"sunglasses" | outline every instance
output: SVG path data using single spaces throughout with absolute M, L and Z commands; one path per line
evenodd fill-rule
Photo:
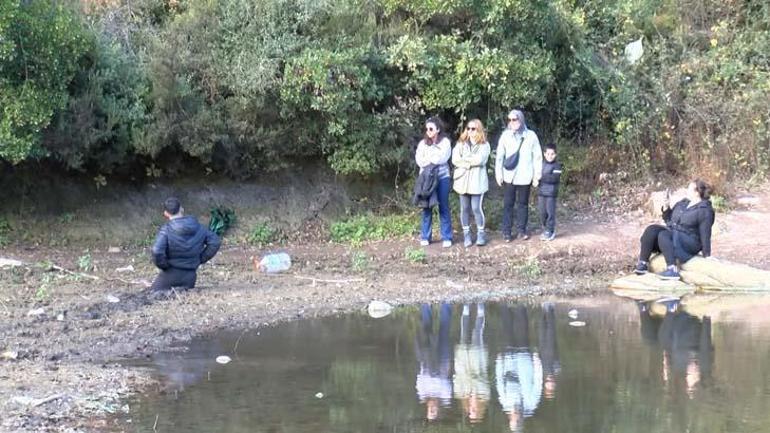
M 468 126 L 470 127 L 466 127 L 466 131 L 476 131 L 477 129 L 476 127 L 472 127 Z

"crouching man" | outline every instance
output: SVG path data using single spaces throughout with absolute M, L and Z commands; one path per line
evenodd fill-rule
M 220 246 L 220 240 L 217 235 L 199 223 L 194 216 L 185 216 L 179 199 L 171 197 L 164 202 L 164 215 L 169 221 L 161 227 L 152 249 L 153 262 L 161 270 L 151 287 L 151 292 L 168 292 L 172 287 L 176 288 L 189 289 L 195 286 L 197 276 L 196 271 L 199 266 L 214 257 Z

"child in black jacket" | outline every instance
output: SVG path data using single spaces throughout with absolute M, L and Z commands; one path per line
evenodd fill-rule
M 543 232 L 541 236 L 541 240 L 552 241 L 555 237 L 556 200 L 558 193 L 558 189 L 563 166 L 556 159 L 556 144 L 550 143 L 545 146 L 544 155 L 544 159 L 542 167 L 542 174 L 538 191 L 538 209 L 540 216 L 540 220 L 543 227 Z

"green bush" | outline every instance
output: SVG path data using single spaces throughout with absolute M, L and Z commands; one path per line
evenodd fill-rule
M 427 254 L 425 250 L 421 248 L 411 247 L 407 247 L 404 252 L 404 256 L 409 262 L 416 263 L 427 263 Z
M 386 216 L 362 215 L 347 220 L 332 223 L 330 230 L 331 240 L 335 242 L 355 244 L 360 244 L 366 241 L 382 240 L 402 237 L 413 234 L 417 226 L 417 222 L 414 216 L 410 215 L 396 215 Z
M 278 232 L 274 229 L 270 227 L 268 223 L 264 222 L 263 223 L 259 223 L 254 226 L 248 236 L 247 240 L 250 244 L 255 245 L 261 246 L 266 245 L 275 241 L 277 237 Z
M 365 252 L 361 251 L 355 251 L 351 257 L 351 266 L 354 271 L 359 272 L 363 272 L 368 268 L 369 264 L 369 258 Z
M 210 210 L 210 216 L 209 229 L 218 235 L 223 236 L 227 230 L 235 224 L 236 220 L 235 210 L 223 207 L 215 207 Z
M 711 195 L 710 199 L 712 206 L 716 212 L 727 212 L 729 209 L 729 204 L 724 196 L 716 195 Z
M 10 236 L 12 231 L 12 227 L 6 218 L 0 217 L 0 247 L 5 247 L 9 245 L 11 241 Z

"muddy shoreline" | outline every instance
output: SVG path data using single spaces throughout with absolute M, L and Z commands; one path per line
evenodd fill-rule
M 399 305 L 430 301 L 517 298 L 587 295 L 605 290 L 608 278 L 630 259 L 624 256 L 611 264 L 581 248 L 541 254 L 535 266 L 528 258 L 539 242 L 530 240 L 525 244 L 505 244 L 499 241 L 485 248 L 443 250 L 437 245 L 429 247 L 426 263 L 411 263 L 403 258 L 403 249 L 414 241 L 404 240 L 370 244 L 357 248 L 334 244 L 310 247 L 288 245 L 282 248 L 291 253 L 295 263 L 289 273 L 274 275 L 257 274 L 251 258 L 260 251 L 242 247 L 228 247 L 200 272 L 199 287 L 188 292 L 174 293 L 167 299 L 149 299 L 142 284 L 155 274 L 143 249 L 123 250 L 118 253 L 93 250 L 95 270 L 87 274 L 74 271 L 77 252 L 56 250 L 13 250 L 12 256 L 26 263 L 22 267 L 2 270 L 3 319 L 3 350 L 15 358 L 0 360 L 0 392 L 4 397 L 0 403 L 0 431 L 107 431 L 118 428 L 107 421 L 117 414 L 131 411 L 125 404 L 126 398 L 154 384 L 150 371 L 123 366 L 121 361 L 147 357 L 198 336 L 224 329 L 249 329 L 288 320 L 322 316 L 361 309 L 374 299 Z M 365 269 L 355 273 L 349 269 L 353 251 L 365 251 L 370 260 Z M 39 264 L 40 257 L 47 257 L 65 271 L 46 269 Z M 114 269 L 133 265 L 134 272 L 116 274 Z M 46 296 L 39 294 L 47 284 Z
M 638 233 L 654 219 L 637 213 L 599 223 L 587 216 L 565 224 L 554 242 L 541 242 L 535 234 L 530 240 L 505 243 L 495 234 L 487 247 L 465 249 L 458 245 L 445 250 L 437 243 L 426 248 L 425 260 L 411 261 L 404 252 L 418 247 L 415 239 L 390 240 L 355 246 L 327 243 L 286 244 L 275 247 L 292 255 L 293 265 L 286 274 L 266 275 L 255 271 L 253 260 L 268 249 L 226 244 L 214 260 L 201 269 L 196 290 L 173 294 L 167 299 L 148 299 L 144 286 L 156 273 L 149 261 L 147 248 L 111 248 L 105 246 L 88 250 L 90 270 L 80 272 L 84 251 L 73 248 L 12 247 L 3 250 L 2 257 L 20 260 L 24 265 L 0 270 L 0 353 L 0 432 L 34 432 L 119 431 L 124 429 L 114 423 L 115 415 L 131 411 L 125 402 L 130 395 L 150 389 L 155 383 L 150 371 L 122 365 L 222 329 L 249 329 L 288 320 L 321 316 L 365 308 L 372 299 L 399 305 L 436 301 L 562 298 L 606 293 L 608 282 L 632 269 Z M 719 215 L 714 238 L 714 255 L 768 269 L 770 265 L 770 245 L 761 245 L 747 262 L 743 239 L 770 239 L 770 228 L 765 225 L 770 212 L 762 206 Z

